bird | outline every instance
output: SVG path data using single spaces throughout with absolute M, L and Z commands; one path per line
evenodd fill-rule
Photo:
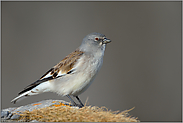
M 82 42 L 80 46 L 74 51 L 68 55 L 62 60 L 57 64 L 50 69 L 42 76 L 36 81 L 26 87 L 20 92 L 19 92 L 17 97 L 16 97 L 10 102 L 15 104 L 17 100 L 21 98 L 39 94 L 46 92 L 52 92 L 57 94 L 61 96 L 67 96 L 70 100 L 72 105 L 75 106 L 82 107 L 84 106 L 82 102 L 79 98 L 79 95 L 85 91 L 91 84 L 94 80 L 103 63 L 103 60 L 104 52 L 106 48 L 106 44 L 110 43 L 112 41 L 111 40 L 101 33 L 93 32 L 84 37 Z M 72 96 L 78 100 L 79 104 L 76 103 L 71 97 Z

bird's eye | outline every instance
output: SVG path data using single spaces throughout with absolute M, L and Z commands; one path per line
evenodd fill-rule
M 100 39 L 97 37 L 95 37 L 95 41 L 98 41 Z

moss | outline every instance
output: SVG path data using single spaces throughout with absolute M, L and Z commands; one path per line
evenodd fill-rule
M 91 107 L 92 106 L 85 106 L 82 108 L 76 108 L 69 106 L 64 105 L 60 103 L 60 104 L 49 107 L 38 109 L 32 110 L 34 111 L 26 111 L 21 114 L 21 118 L 18 120 L 21 121 L 28 122 L 34 120 L 36 120 L 40 122 L 139 122 L 139 120 L 137 120 L 137 118 L 129 116 L 128 112 L 134 109 L 134 108 L 120 112 L 118 111 L 113 111 L 109 110 L 105 107 L 100 107 L 100 108 L 95 106 Z

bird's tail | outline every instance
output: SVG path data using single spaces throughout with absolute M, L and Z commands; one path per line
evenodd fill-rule
M 18 96 L 11 101 L 11 103 L 14 103 L 15 104 L 17 100 L 19 100 L 21 97 L 23 100 L 23 97 L 27 97 L 28 96 L 40 94 L 46 92 L 50 92 L 50 82 L 48 81 L 49 82 L 37 83 L 39 82 L 35 83 L 34 83 L 28 86 L 22 91 L 18 94 L 20 95 Z
M 21 97 L 23 100 L 23 96 L 25 98 L 26 97 L 30 94 L 28 93 L 31 93 L 31 89 L 30 91 L 28 91 L 24 93 L 21 94 L 12 100 L 12 101 L 10 102 L 15 104 L 17 100 L 19 100 Z

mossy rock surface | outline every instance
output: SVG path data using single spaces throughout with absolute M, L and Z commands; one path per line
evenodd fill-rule
M 67 102 L 60 100 L 47 100 L 43 101 L 27 105 L 20 108 L 18 109 L 21 109 L 21 111 L 11 111 L 11 113 L 9 114 L 17 115 L 17 114 L 21 116 L 17 119 L 7 119 L 5 120 L 6 122 L 11 120 L 23 122 L 29 122 L 33 121 L 44 122 L 139 122 L 139 120 L 135 117 L 133 117 L 129 115 L 129 111 L 133 110 L 133 108 L 131 109 L 120 112 L 118 111 L 112 111 L 108 109 L 105 107 L 89 106 L 85 106 L 81 108 L 76 107 L 72 106 L 69 106 Z M 27 110 L 24 110 L 22 109 L 26 109 L 27 106 Z M 46 107 L 45 105 L 46 103 Z M 32 105 L 32 109 L 31 107 Z

